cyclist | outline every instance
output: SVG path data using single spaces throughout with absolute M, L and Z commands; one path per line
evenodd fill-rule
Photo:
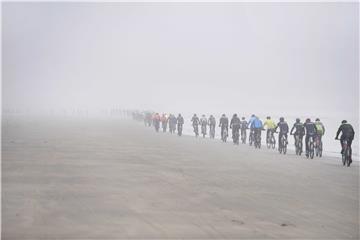
M 279 147 L 280 149 L 281 140 L 282 136 L 285 136 L 286 142 L 287 145 L 288 143 L 287 136 L 289 129 L 287 122 L 284 119 L 284 117 L 280 117 L 279 122 L 276 127 L 275 130 L 276 131 L 278 127 L 280 129 L 278 137 L 278 141 Z
M 212 115 L 211 114 L 208 120 L 208 124 L 210 128 L 210 137 L 213 137 L 214 139 L 215 132 L 216 120 L 214 116 Z
M 300 142 L 302 143 L 303 139 L 303 137 L 305 134 L 304 124 L 302 123 L 301 122 L 299 118 L 297 118 L 296 121 L 293 126 L 290 132 L 290 135 L 294 135 L 294 139 L 296 143 L 296 138 L 298 137 Z M 302 151 L 302 144 L 301 146 L 301 153 Z M 295 128 L 295 132 L 293 134 L 293 132 Z
M 239 139 L 240 120 L 237 115 L 238 114 L 234 114 L 231 120 L 230 125 L 230 129 L 232 129 L 232 135 L 233 141 L 234 143 L 238 143 Z
M 307 118 L 304 124 L 304 127 L 306 131 L 305 142 L 306 152 L 306 156 L 309 157 L 309 139 L 312 138 L 314 139 L 314 135 L 315 137 L 317 130 L 316 132 L 316 127 L 314 123 L 313 122 L 312 123 L 310 118 Z
M 203 135 L 204 138 L 207 133 L 207 126 L 208 122 L 206 117 L 203 113 L 202 117 L 199 122 L 201 126 L 201 130 Z
M 158 133 L 159 130 L 160 124 L 160 117 L 159 113 L 155 113 L 157 114 L 154 114 L 153 119 L 155 129 Z
M 255 116 L 254 120 L 251 122 L 250 129 L 252 129 L 254 134 L 254 140 L 258 139 L 259 140 L 261 141 L 261 130 L 263 129 L 263 125 L 261 120 L 256 116 Z
M 318 117 L 315 121 L 315 124 L 317 132 L 317 137 L 319 137 L 320 142 L 322 138 L 322 137 L 325 133 L 325 128 L 323 124 L 322 123 Z
M 197 138 L 198 135 L 198 126 L 200 123 L 200 121 L 196 114 L 194 114 L 191 120 L 195 135 L 196 135 Z
M 250 139 L 253 137 L 254 133 L 252 125 L 253 122 L 256 118 L 257 117 L 253 114 L 252 114 L 248 122 L 248 127 L 250 128 L 249 141 L 251 144 Z
M 219 121 L 219 127 L 221 127 L 221 136 L 222 140 L 224 138 L 223 133 L 224 135 L 224 130 L 226 129 L 228 133 L 228 129 L 229 121 L 225 114 L 222 114 L 222 116 Z
M 242 120 L 240 122 L 241 136 L 245 136 L 245 139 L 246 137 L 246 130 L 248 126 L 248 124 L 246 120 L 245 121 L 245 117 L 242 117 Z M 245 140 L 246 142 L 246 138 Z
M 341 131 L 342 134 L 340 138 L 341 148 L 342 148 L 341 153 L 342 155 L 344 151 L 343 147 L 343 143 L 346 139 L 348 145 L 350 149 L 350 164 L 352 161 L 352 150 L 351 145 L 354 138 L 355 133 L 353 128 L 351 124 L 347 123 L 347 121 L 345 120 L 343 120 L 340 126 L 337 131 L 335 139 L 338 140 L 338 137 Z
M 170 114 L 169 119 L 169 129 L 170 133 L 174 133 L 176 128 L 177 119 L 176 118 L 173 114 Z
M 177 124 L 178 134 L 180 137 L 182 134 L 182 129 L 184 122 L 184 118 L 180 115 L 182 114 L 178 114 L 178 116 L 176 120 L 177 120 Z
M 267 128 L 266 141 L 268 144 L 268 140 L 270 136 L 270 134 L 273 134 L 275 132 L 276 126 L 275 122 L 272 120 L 270 116 L 267 116 L 267 117 L 264 123 L 264 127 L 266 126 Z
M 161 117 L 161 121 L 163 132 L 166 132 L 168 120 L 168 117 L 167 116 L 164 112 Z

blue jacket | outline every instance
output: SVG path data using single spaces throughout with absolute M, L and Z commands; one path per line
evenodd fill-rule
M 257 117 L 251 117 L 249 120 L 248 124 L 249 128 L 253 128 L 252 124 L 253 122 L 256 118 Z
M 261 120 L 259 119 L 254 119 L 251 124 L 251 128 L 256 128 L 254 129 L 263 128 L 263 125 Z

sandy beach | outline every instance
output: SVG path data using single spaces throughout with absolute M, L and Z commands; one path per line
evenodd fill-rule
M 359 239 L 359 162 L 355 162 L 350 168 L 343 167 L 340 158 L 323 157 L 310 160 L 290 153 L 284 156 L 267 149 L 256 150 L 246 145 L 235 146 L 231 143 L 224 144 L 217 140 L 206 139 L 157 133 L 151 128 L 146 128 L 140 123 L 123 120 L 68 120 L 58 120 L 11 120 L 3 122 L 2 135 L 2 239 L 207 239 Z

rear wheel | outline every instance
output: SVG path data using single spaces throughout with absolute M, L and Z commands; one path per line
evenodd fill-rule
M 349 167 L 351 163 L 350 156 L 350 149 L 348 146 L 345 151 L 346 166 L 347 165 Z
M 276 141 L 273 135 L 272 137 L 272 141 L 271 146 L 272 144 L 272 149 L 275 149 L 276 145 Z
M 310 158 L 313 159 L 314 157 L 314 148 L 313 143 L 310 143 L 310 151 L 309 155 L 310 153 Z

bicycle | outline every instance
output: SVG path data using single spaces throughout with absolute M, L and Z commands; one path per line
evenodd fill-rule
M 322 153 L 323 147 L 322 140 L 321 142 L 320 136 L 316 135 L 315 138 L 314 144 L 316 156 L 318 157 L 322 157 Z
M 342 149 L 343 151 L 342 156 L 342 160 L 343 166 L 345 166 L 349 167 L 352 161 L 351 162 L 350 145 L 349 147 L 348 143 L 346 139 L 344 141 L 343 139 Z
M 261 146 L 261 130 L 255 134 L 253 135 L 255 135 L 255 139 L 254 144 L 255 148 L 259 148 L 260 150 Z
M 255 139 L 254 138 L 254 130 L 252 129 L 250 129 L 249 142 L 249 146 L 252 146 L 252 142 L 253 143 Z
M 276 141 L 274 135 L 274 131 L 270 130 L 267 135 L 267 139 L 266 144 L 267 142 L 267 148 L 270 149 L 270 148 L 275 149 L 276 143 Z
M 223 128 L 222 130 L 221 137 L 222 141 L 225 142 L 227 141 L 228 133 L 228 132 L 227 128 Z
M 178 136 L 181 136 L 182 134 L 182 127 L 183 129 L 182 125 L 179 124 L 177 127 L 178 131 Z
M 299 135 L 295 135 L 295 149 L 296 155 L 299 155 L 299 157 L 302 153 L 302 137 L 301 139 Z
M 242 144 L 246 144 L 246 131 L 247 130 L 243 129 L 241 131 L 241 140 Z
M 282 135 L 279 142 L 279 151 L 280 155 L 281 153 L 286 154 L 287 150 L 287 140 L 285 134 L 282 134 Z
M 214 139 L 215 137 L 215 125 L 210 125 L 210 128 L 209 132 L 210 138 Z
M 199 133 L 198 129 L 198 125 L 193 125 L 195 136 L 196 137 L 198 137 Z
M 203 138 L 205 138 L 207 130 L 206 129 L 206 125 L 202 125 L 201 128 L 201 132 L 203 136 Z
M 237 131 L 239 130 L 235 131 L 233 138 L 233 142 L 235 145 L 239 145 L 239 131 Z
M 314 158 L 314 140 L 313 138 L 315 137 L 311 136 L 310 135 L 308 142 L 308 150 L 306 156 L 307 158 L 311 157 L 309 158 L 312 159 Z

